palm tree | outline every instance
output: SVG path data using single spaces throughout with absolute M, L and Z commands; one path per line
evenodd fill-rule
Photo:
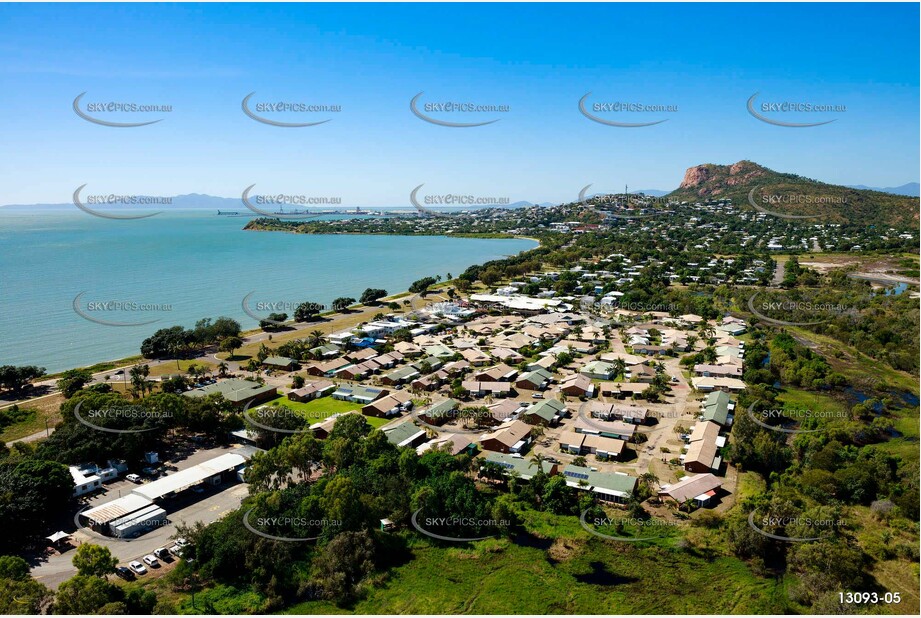
M 543 474 L 543 465 L 545 458 L 541 453 L 535 453 L 530 459 L 529 463 L 529 467 L 537 467 L 537 474 Z
M 638 480 L 641 485 L 651 492 L 652 492 L 653 485 L 658 486 L 659 484 L 659 479 L 654 473 L 650 472 L 646 472 L 639 476 Z
M 223 361 L 219 363 L 218 367 L 219 377 L 226 377 L 228 368 L 228 365 L 224 362 Z
M 130 370 L 130 374 L 132 389 L 136 395 L 143 396 L 146 391 L 151 388 L 151 383 L 146 379 L 150 372 L 149 366 L 145 364 L 146 365 L 135 366 Z
M 325 335 L 322 330 L 312 330 L 309 336 L 314 346 L 321 346 L 327 342 Z
M 622 358 L 618 357 L 612 363 L 614 369 L 614 373 L 615 377 L 625 375 L 626 367 L 626 362 Z

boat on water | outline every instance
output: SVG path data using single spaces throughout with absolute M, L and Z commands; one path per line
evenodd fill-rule
M 220 216 L 241 216 L 241 214 L 237 211 L 224 211 L 218 210 L 217 215 Z

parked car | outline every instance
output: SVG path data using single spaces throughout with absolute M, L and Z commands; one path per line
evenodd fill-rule
M 138 475 L 133 473 L 131 474 L 126 475 L 126 479 L 131 482 L 136 483 L 141 483 L 142 478 Z
M 168 549 L 162 547 L 161 548 L 157 548 L 153 553 L 157 558 L 163 559 L 167 558 L 169 555 Z
M 129 563 L 129 568 L 135 573 L 139 575 L 143 575 L 147 573 L 147 569 L 144 565 L 137 561 L 133 561 Z
M 143 562 L 152 567 L 156 567 L 159 566 L 159 562 L 156 556 L 152 554 L 148 554 L 142 558 Z
M 543 394 L 539 393 L 534 393 L 533 395 L 532 393 L 532 398 L 537 399 L 542 399 L 544 398 Z
M 149 466 L 144 468 L 143 467 L 142 472 L 146 475 L 155 476 L 158 472 L 156 468 L 150 467 Z
M 169 548 L 169 552 L 175 556 L 181 558 L 184 552 L 184 548 L 178 545 L 174 545 Z
M 188 545 L 189 543 L 185 538 L 181 537 L 180 537 L 176 539 L 176 544 L 180 547 L 184 547 Z
M 115 570 L 116 575 L 126 580 L 134 580 L 134 574 L 131 569 L 123 566 L 117 566 Z

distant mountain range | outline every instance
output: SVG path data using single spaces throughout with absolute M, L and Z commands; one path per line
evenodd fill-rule
M 126 206 L 122 204 L 91 206 L 100 210 L 116 210 L 128 208 L 135 210 L 153 211 L 174 209 L 191 210 L 199 209 L 206 210 L 224 210 L 247 211 L 240 197 L 234 198 L 220 197 L 204 194 L 189 194 L 173 196 L 170 204 L 151 204 Z M 74 209 L 74 202 L 36 204 L 13 204 L 0 206 L 0 208 L 21 209 Z M 523 200 L 506 205 L 481 205 L 473 207 L 457 206 L 457 211 L 472 208 L 524 208 L 536 206 L 547 207 L 558 205 L 556 203 L 546 202 L 535 203 Z M 356 206 L 324 206 L 322 210 L 353 210 Z M 411 204 L 404 206 L 395 206 L 373 207 L 375 209 L 391 209 L 395 208 L 412 209 Z M 84 195 L 91 193 L 91 191 L 84 191 Z
M 737 207 L 752 209 L 752 202 L 761 210 L 767 210 L 793 217 L 807 217 L 804 221 L 846 224 L 908 226 L 917 227 L 919 219 L 919 199 L 912 197 L 825 183 L 793 174 L 777 172 L 751 161 L 743 160 L 731 165 L 702 164 L 688 169 L 681 184 L 677 190 L 669 194 L 669 198 L 684 201 L 729 198 Z
M 917 197 L 921 196 L 921 185 L 917 182 L 911 182 L 897 187 L 885 187 L 887 188 L 872 187 L 864 185 L 847 185 L 849 188 L 888 193 L 899 195 Z

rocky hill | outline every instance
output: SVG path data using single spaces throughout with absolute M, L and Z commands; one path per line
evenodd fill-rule
M 714 199 L 731 199 L 733 204 L 745 209 L 754 209 L 804 221 L 847 224 L 888 226 L 917 228 L 919 223 L 919 199 L 875 191 L 858 189 L 824 183 L 793 174 L 778 172 L 746 160 L 730 165 L 702 164 L 687 169 L 681 184 L 677 190 L 669 194 L 669 198 L 692 202 Z

